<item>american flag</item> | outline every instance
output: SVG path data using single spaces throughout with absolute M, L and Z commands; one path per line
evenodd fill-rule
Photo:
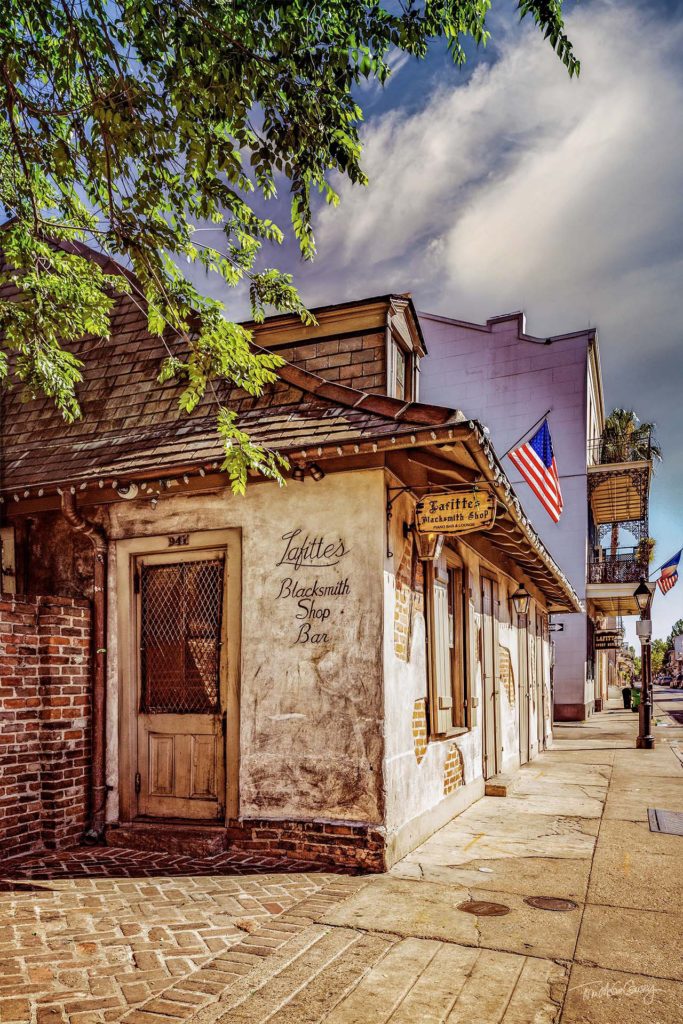
M 660 575 L 657 581 L 660 591 L 664 594 L 674 587 L 678 579 L 678 566 L 683 549 L 681 549 L 670 559 L 660 567 Z
M 542 425 L 529 441 L 509 453 L 509 457 L 531 488 L 554 522 L 558 522 L 563 509 L 563 503 L 558 472 L 553 450 L 547 419 L 544 419 Z

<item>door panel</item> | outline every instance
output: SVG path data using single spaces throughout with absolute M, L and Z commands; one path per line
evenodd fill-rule
M 494 609 L 496 594 L 495 582 L 484 575 L 481 579 L 481 637 L 484 720 L 484 778 L 489 778 L 497 773 L 500 767 L 499 741 L 498 730 L 499 714 L 497 705 L 498 693 L 496 682 L 497 676 L 497 622 Z
M 520 614 L 517 619 L 518 623 L 519 680 L 519 726 L 520 760 L 521 764 L 527 763 L 530 759 L 531 704 L 529 685 L 528 658 L 528 638 L 526 624 L 526 616 Z
M 437 704 L 436 711 L 437 733 L 446 733 L 452 725 L 453 718 L 452 705 L 452 646 L 449 631 L 448 596 L 447 584 L 437 580 L 434 585 L 434 643 L 436 678 L 436 696 Z
M 544 616 L 537 610 L 536 615 L 536 655 L 537 667 L 536 671 L 537 693 L 537 716 L 538 750 L 540 751 L 545 748 L 545 725 L 546 703 L 544 646 L 545 628 Z
M 223 816 L 225 778 L 223 721 L 221 711 L 225 701 L 224 686 L 225 632 L 224 627 L 225 551 L 197 552 L 171 560 L 158 555 L 139 558 L 135 568 L 138 613 L 137 794 L 137 814 L 147 816 L 215 820 Z

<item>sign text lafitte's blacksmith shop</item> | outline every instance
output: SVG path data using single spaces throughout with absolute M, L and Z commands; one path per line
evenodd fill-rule
M 284 577 L 280 581 L 277 600 L 291 600 L 294 604 L 294 621 L 297 630 L 292 644 L 325 644 L 330 641 L 329 622 L 335 610 L 343 615 L 342 599 L 350 594 L 351 590 L 347 576 L 334 582 L 323 579 L 316 573 L 312 579 L 303 577 L 303 570 L 323 570 L 336 568 L 349 551 L 341 538 L 332 539 L 323 535 L 305 535 L 300 528 L 283 534 L 284 550 L 275 567 L 288 566 L 297 574 Z

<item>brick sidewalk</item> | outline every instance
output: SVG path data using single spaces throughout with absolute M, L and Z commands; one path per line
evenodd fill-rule
M 102 1024 L 107 1021 L 144 1019 L 130 1013 L 186 979 L 190 985 L 177 1000 L 195 1008 L 205 1000 L 190 994 L 206 982 L 205 997 L 209 999 L 217 987 L 203 968 L 227 953 L 232 953 L 230 974 L 235 977 L 309 922 L 271 924 L 338 879 L 336 875 L 269 858 L 222 855 L 202 861 L 164 854 L 104 848 L 87 848 L 22 860 L 8 869 L 0 880 L 0 1024 Z M 226 973 L 226 967 L 214 966 L 211 970 Z M 156 1015 L 154 1024 L 163 1024 L 163 1019 Z

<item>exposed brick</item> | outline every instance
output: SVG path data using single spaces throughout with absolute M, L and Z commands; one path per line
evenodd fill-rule
M 0 601 L 0 732 L 3 738 L 0 747 L 0 854 L 11 856 L 72 845 L 81 834 L 85 823 L 90 750 L 89 603 L 68 598 L 37 598 Z

